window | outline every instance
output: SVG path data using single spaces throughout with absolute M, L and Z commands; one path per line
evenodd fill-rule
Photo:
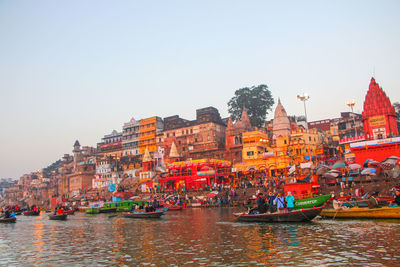
M 247 156 L 251 156 L 254 155 L 254 151 L 248 151 L 247 154 Z
M 287 140 L 284 140 L 284 144 L 287 144 Z
M 193 129 L 190 129 L 190 133 L 192 134 L 193 133 Z
M 181 141 L 178 141 L 178 144 L 181 145 Z

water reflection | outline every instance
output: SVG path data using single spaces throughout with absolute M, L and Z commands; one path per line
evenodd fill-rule
M 0 249 L 2 253 L 0 265 L 53 265 L 67 263 L 77 266 L 104 266 L 108 265 L 129 266 L 141 264 L 170 265 L 196 265 L 217 266 L 230 265 L 239 266 L 258 265 L 347 265 L 351 264 L 372 265 L 396 265 L 400 257 L 397 252 L 400 248 L 400 223 L 396 221 L 347 221 L 317 220 L 311 223 L 283 224 L 241 223 L 234 221 L 231 209 L 190 209 L 184 211 L 170 212 L 164 218 L 157 220 L 135 219 L 124 218 L 119 216 L 111 218 L 103 214 L 92 216 L 80 213 L 70 217 L 67 221 L 50 221 L 45 214 L 37 218 L 19 216 L 17 223 L 12 225 L 0 224 Z

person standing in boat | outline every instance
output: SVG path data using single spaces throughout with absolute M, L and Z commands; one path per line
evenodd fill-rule
M 292 195 L 290 191 L 288 193 L 287 191 L 287 196 L 285 198 L 286 204 L 287 202 L 286 208 L 287 206 L 287 211 L 290 212 L 294 209 L 294 203 L 295 199 L 293 195 Z
M 283 196 L 279 193 L 278 193 L 274 201 L 277 209 L 278 214 L 279 213 L 283 213 L 284 211 L 284 204 L 285 200 Z
M 269 209 L 271 213 L 274 213 L 276 210 L 276 205 L 274 203 L 276 197 L 274 193 L 273 192 L 269 192 L 267 199 L 268 199 Z
M 267 210 L 266 204 L 265 200 L 263 196 L 263 193 L 259 193 L 258 195 L 257 202 L 257 208 L 260 214 L 263 213 L 265 213 Z

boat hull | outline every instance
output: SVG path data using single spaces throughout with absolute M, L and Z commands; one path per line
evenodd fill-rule
M 329 195 L 324 195 L 311 198 L 304 199 L 300 199 L 295 202 L 294 207 L 295 210 L 300 209 L 310 209 L 310 208 L 323 206 L 331 197 L 331 194 L 327 194 Z
M 26 211 L 22 213 L 24 214 L 22 215 L 27 216 L 38 216 L 40 215 L 40 211 Z
M 98 208 L 90 208 L 86 209 L 86 214 L 98 214 L 100 212 Z
M 342 209 L 338 210 L 332 209 L 325 209 L 321 212 L 321 216 L 328 218 L 357 218 L 378 219 L 400 219 L 400 207 L 393 207 L 371 208 L 373 209 L 367 208 L 361 208 L 355 207 L 350 209 Z
M 49 215 L 49 219 L 52 220 L 66 220 L 67 218 L 67 214 L 58 214 L 56 215 Z
M 16 222 L 16 218 L 14 217 L 12 218 L 2 218 L 0 219 L 0 223 L 14 223 Z
M 305 209 L 295 210 L 290 212 L 278 213 L 270 213 L 256 214 L 238 213 L 234 213 L 238 221 L 251 222 L 303 222 L 310 221 L 319 215 L 324 206 L 318 207 L 309 209 Z
M 172 205 L 168 206 L 166 207 L 168 207 L 168 211 L 174 211 L 181 210 L 184 208 L 182 206 Z
M 63 212 L 65 213 L 63 214 L 70 215 L 74 215 L 75 210 L 68 210 Z
M 137 212 L 123 213 L 123 216 L 127 218 L 160 218 L 164 213 L 164 211 L 157 211 L 153 212 Z
M 116 212 L 117 210 L 117 208 L 100 208 L 99 213 L 109 213 Z

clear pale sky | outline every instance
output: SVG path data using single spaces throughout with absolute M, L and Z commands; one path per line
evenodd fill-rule
M 0 115 L 1 131 L 0 178 L 18 178 L 24 174 L 47 166 L 72 150 L 74 141 L 78 139 L 82 145 L 93 146 L 114 129 L 121 131 L 123 123 L 129 121 L 131 117 L 138 119 L 154 116 L 166 117 L 177 114 L 186 119 L 195 119 L 196 109 L 211 106 L 218 108 L 221 116 L 227 117 L 227 103 L 237 88 L 267 83 L 275 99 L 280 98 L 289 115 L 304 115 L 303 104 L 296 99 L 296 95 L 305 92 L 311 96 L 307 104 L 308 121 L 338 117 L 340 112 L 350 110 L 344 103 L 352 99 L 357 100 L 355 111 L 360 112 L 374 69 L 376 79 L 393 102 L 400 101 L 400 15 L 400 1 L 101 1 L 97 0 L 75 1 L 0 1 Z

